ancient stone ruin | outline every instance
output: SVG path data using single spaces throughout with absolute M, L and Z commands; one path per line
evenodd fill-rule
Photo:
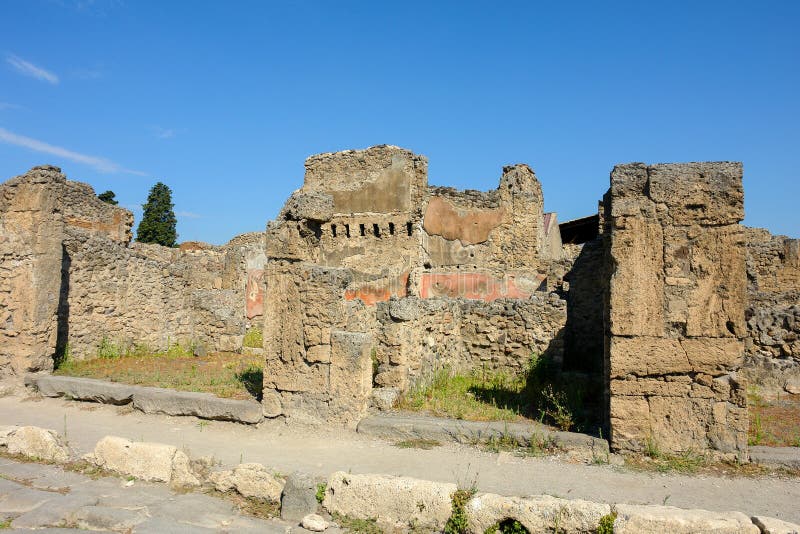
M 503 167 L 498 188 L 484 193 L 428 185 L 427 159 L 402 148 L 385 146 L 313 156 L 306 161 L 305 181 L 263 232 L 242 235 L 219 247 L 190 242 L 174 249 L 131 242 L 132 213 L 99 201 L 89 185 L 68 181 L 57 167 L 37 167 L 0 185 L 0 381 L 17 386 L 28 373 L 48 373 L 67 350 L 73 359 L 91 358 L 104 341 L 162 349 L 175 342 L 191 342 L 199 350 L 238 351 L 249 328 L 263 328 L 264 346 L 263 416 L 353 426 L 370 410 L 382 408 L 441 369 L 523 371 L 533 354 L 546 359 L 561 372 L 598 386 L 587 403 L 596 407 L 599 425 L 615 450 L 643 450 L 651 440 L 669 451 L 713 450 L 730 455 L 747 454 L 746 379 L 772 390 L 800 391 L 800 241 L 741 226 L 744 206 L 741 164 L 731 162 L 616 166 L 598 214 L 559 226 L 555 213 L 544 213 L 541 183 L 525 164 Z

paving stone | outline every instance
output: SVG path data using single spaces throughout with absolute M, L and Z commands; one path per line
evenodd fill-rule
M 166 519 L 162 517 L 151 517 L 140 523 L 133 528 L 133 533 L 138 534 L 203 534 L 217 532 L 219 531 L 215 529 L 181 523 L 176 522 L 170 519 Z
M 98 504 L 99 499 L 97 495 L 78 495 L 71 494 L 49 500 L 44 506 L 40 506 L 33 510 L 19 516 L 13 521 L 12 526 L 19 528 L 34 528 L 44 526 L 55 526 L 61 524 L 66 521 L 79 509 L 86 506 L 92 506 Z
M 53 499 L 54 494 L 49 492 L 34 490 L 20 485 L 17 489 L 7 494 L 0 499 L 0 513 L 4 514 L 17 515 L 28 512 L 35 509 L 48 501 Z
M 91 530 L 101 530 L 126 531 L 145 520 L 147 516 L 142 510 L 132 510 L 100 506 L 85 506 L 78 510 L 68 518 L 80 528 Z
M 299 521 L 308 514 L 316 513 L 319 504 L 316 498 L 317 485 L 315 479 L 308 474 L 299 472 L 296 472 L 289 475 L 286 482 L 281 499 L 281 518 L 288 521 Z

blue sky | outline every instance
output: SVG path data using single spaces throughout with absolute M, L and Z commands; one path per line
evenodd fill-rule
M 731 160 L 745 162 L 746 224 L 800 237 L 798 158 L 800 145 L 800 1 L 729 2 L 465 2 L 249 2 L 94 0 L 1 0 L 0 5 L 0 179 L 6 179 L 44 162 L 61 166 L 71 179 L 89 182 L 99 192 L 112 188 L 124 206 L 138 209 L 154 182 L 163 181 L 173 189 L 181 239 L 223 243 L 238 233 L 263 229 L 292 191 L 302 185 L 304 159 L 310 154 L 389 143 L 429 156 L 429 183 L 486 190 L 497 186 L 503 164 L 530 163 L 543 183 L 546 210 L 558 212 L 561 221 L 594 213 L 614 163 Z

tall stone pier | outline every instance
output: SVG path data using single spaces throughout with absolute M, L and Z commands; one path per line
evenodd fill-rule
M 638 163 L 616 166 L 611 173 L 611 187 L 606 198 L 605 238 L 608 281 L 605 312 L 605 363 L 608 385 L 611 444 L 616 450 L 641 450 L 648 446 L 671 452 L 712 449 L 735 456 L 746 452 L 748 419 L 744 384 L 737 373 L 743 363 L 745 330 L 744 313 L 746 289 L 744 228 L 738 223 L 743 219 L 742 165 L 736 162 L 701 163 L 648 165 Z

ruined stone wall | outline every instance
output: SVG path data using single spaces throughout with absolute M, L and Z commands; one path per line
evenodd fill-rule
M 264 384 L 265 415 L 353 424 L 365 412 L 372 387 L 406 391 L 439 369 L 521 372 L 535 352 L 562 362 L 565 302 L 554 290 L 565 270 L 555 215 L 544 215 L 541 185 L 528 165 L 505 166 L 498 189 L 482 192 L 427 186 L 427 159 L 395 146 L 377 146 L 369 149 L 314 156 L 307 160 L 304 186 L 290 197 L 276 221 L 267 226 L 265 287 L 264 346 L 267 356 Z M 356 379 L 335 372 L 342 365 L 356 373 Z M 348 338 L 347 350 L 336 348 L 334 339 Z M 332 359 L 337 352 L 344 361 L 337 367 Z
M 75 359 L 93 358 L 102 342 L 123 352 L 137 345 L 158 351 L 176 343 L 199 345 L 208 350 L 239 350 L 246 329 L 254 323 L 260 326 L 263 304 L 264 233 L 242 234 L 223 247 L 196 244 L 180 249 L 130 242 L 133 217 L 130 211 L 99 201 L 89 185 L 67 180 L 57 167 L 40 167 L 0 185 L 0 351 L 0 380 L 19 382 L 25 373 L 52 370 L 54 361 L 67 355 Z
M 542 356 L 560 364 L 563 358 L 563 329 L 566 318 L 565 302 L 553 294 L 541 293 L 525 299 L 500 299 L 487 302 L 482 300 L 410 297 L 377 304 L 376 354 L 375 385 L 379 387 L 394 387 L 401 391 L 426 383 L 438 370 L 465 372 L 484 370 L 488 372 L 501 371 L 513 375 L 524 371 L 533 355 Z
M 785 236 L 774 236 L 764 229 L 747 228 L 746 232 L 747 253 L 748 301 L 746 312 L 748 336 L 746 340 L 746 358 L 743 372 L 762 394 L 778 394 L 786 392 L 800 395 L 800 239 L 792 239 Z
M 735 163 L 694 163 L 647 166 L 643 164 L 619 165 L 612 171 L 606 227 L 609 284 L 606 305 L 606 363 L 609 382 L 611 442 L 614 449 L 642 450 L 648 441 L 662 450 L 679 451 L 712 449 L 731 454 L 743 453 L 747 446 L 747 414 L 744 383 L 737 374 L 743 362 L 745 329 L 744 314 L 746 284 L 744 228 L 738 224 L 743 217 L 742 166 Z
M 68 337 L 71 358 L 79 359 L 94 357 L 101 342 L 111 343 L 122 351 L 137 346 L 159 351 L 177 343 L 182 345 L 201 344 L 208 350 L 234 351 L 240 349 L 246 326 L 244 311 L 244 274 L 241 269 L 236 277 L 224 277 L 226 253 L 218 249 L 187 251 L 139 243 L 126 247 L 113 241 L 79 231 L 68 230 L 65 245 L 67 271 Z

